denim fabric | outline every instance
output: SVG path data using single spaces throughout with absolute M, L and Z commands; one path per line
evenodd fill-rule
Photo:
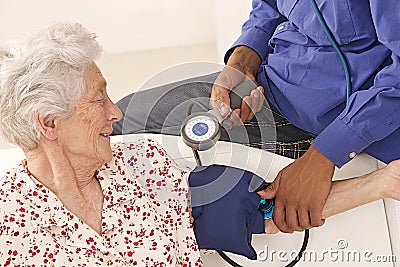
M 180 135 L 180 129 L 182 121 L 188 116 L 188 105 L 192 100 L 196 100 L 208 107 L 212 86 L 219 73 L 213 73 L 213 74 L 189 79 L 130 94 L 116 103 L 123 113 L 123 119 L 113 125 L 113 135 L 140 133 L 159 133 L 171 135 Z M 293 125 L 274 108 L 269 103 L 265 102 L 262 110 L 256 114 L 254 118 L 250 121 L 246 121 L 243 126 L 234 127 L 228 131 L 222 131 L 220 140 L 225 141 L 229 141 L 263 149 L 286 157 L 294 158 L 298 158 L 307 150 L 315 136 L 298 128 Z M 205 111 L 200 107 L 195 105 L 192 112 Z

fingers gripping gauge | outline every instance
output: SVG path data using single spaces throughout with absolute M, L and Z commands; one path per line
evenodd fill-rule
M 181 128 L 181 135 L 185 144 L 196 150 L 203 151 L 211 148 L 219 139 L 222 126 L 221 125 L 229 115 L 225 117 L 221 116 L 218 110 L 211 110 L 207 112 L 199 112 L 189 115 L 183 122 Z M 250 95 L 251 91 L 257 87 L 257 85 L 254 81 L 248 80 L 233 88 L 230 93 L 231 110 L 233 110 L 241 107 L 242 99 L 246 96 Z M 224 126 L 229 125 L 227 122 Z

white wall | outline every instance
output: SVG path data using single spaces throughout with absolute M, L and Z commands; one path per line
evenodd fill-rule
M 239 36 L 241 32 L 241 27 L 244 22 L 248 19 L 251 8 L 252 0 L 242 0 L 238 1 L 226 0 L 215 0 L 215 16 L 216 30 L 218 53 L 218 58 L 219 62 L 223 63 L 223 58 L 226 51 L 230 48 L 233 43 Z
M 2 25 L 0 33 L 0 43 L 12 39 L 20 38 L 25 32 L 29 32 L 41 25 L 46 25 L 56 21 L 79 21 L 86 27 L 97 34 L 107 53 L 133 51 L 180 45 L 215 42 L 215 6 L 213 0 L 158 0 L 154 1 L 138 0 L 70 0 L 66 1 L 56 0 L 0 0 L 0 25 Z

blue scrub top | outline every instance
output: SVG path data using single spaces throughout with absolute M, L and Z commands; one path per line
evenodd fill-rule
M 264 86 L 266 98 L 292 123 L 299 128 L 318 135 L 312 144 L 339 167 L 345 164 L 355 155 L 364 151 L 385 162 L 400 158 L 400 151 L 396 145 L 400 143 L 400 12 L 400 1 L 396 0 L 333 0 L 321 0 L 317 2 L 327 24 L 348 60 L 352 78 L 353 92 L 346 108 L 346 83 L 342 65 L 320 25 L 309 0 L 253 0 L 253 8 L 249 20 L 243 25 L 242 34 L 225 56 L 226 63 L 235 46 L 248 46 L 257 52 L 263 61 L 256 80 Z

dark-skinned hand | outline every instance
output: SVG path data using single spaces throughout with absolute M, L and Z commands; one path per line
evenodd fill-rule
M 291 233 L 320 226 L 324 224 L 322 217 L 322 210 L 331 188 L 333 174 L 336 165 L 332 162 L 313 146 L 311 146 L 304 155 L 280 171 L 272 184 L 264 190 L 258 192 L 261 197 L 268 199 L 275 198 L 275 207 L 273 217 L 273 221 L 281 232 Z
M 219 109 L 221 115 L 224 117 L 229 114 L 230 100 L 229 93 L 234 87 L 246 80 L 251 80 L 255 81 L 255 76 L 261 63 L 261 60 L 258 54 L 253 50 L 247 47 L 242 46 L 235 48 L 226 65 L 214 83 L 212 90 L 210 102 L 210 109 Z M 249 96 L 244 97 L 240 108 L 234 110 L 231 115 L 230 120 L 236 125 L 241 125 L 244 121 L 253 119 L 255 113 L 261 110 L 264 100 L 264 90 L 262 86 L 260 86 L 251 91 Z

